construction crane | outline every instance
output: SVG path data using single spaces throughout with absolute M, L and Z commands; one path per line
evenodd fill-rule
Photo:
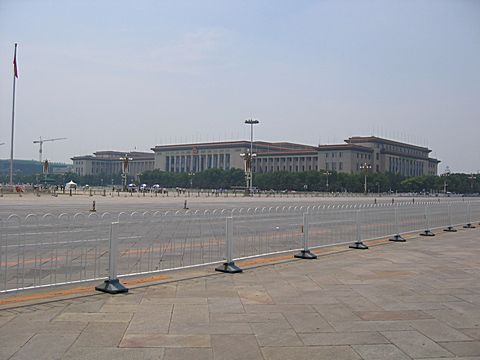
M 34 144 L 39 144 L 39 160 L 40 164 L 42 161 L 43 143 L 46 142 L 62 140 L 68 139 L 66 138 L 60 138 L 46 139 L 42 139 L 40 136 L 38 140 L 33 141 Z

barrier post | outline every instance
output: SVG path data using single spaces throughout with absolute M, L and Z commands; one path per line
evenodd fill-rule
M 398 206 L 394 207 L 395 234 L 392 239 L 391 237 L 389 240 L 391 241 L 398 242 L 404 242 L 407 240 L 401 236 L 400 231 L 399 221 L 398 210 Z
M 361 210 L 356 210 L 355 214 L 356 228 L 356 242 L 352 245 L 349 246 L 349 248 L 365 250 L 366 249 L 368 249 L 368 246 L 363 243 L 361 239 L 361 229 L 360 216 Z
M 466 225 L 463 226 L 463 228 L 474 228 L 476 227 L 472 225 L 471 218 L 471 203 L 469 200 L 467 204 L 466 219 Z
M 233 260 L 234 247 L 233 238 L 233 217 L 227 217 L 226 220 L 225 232 L 226 234 L 226 251 L 225 262 L 214 270 L 227 273 L 239 273 L 244 271 L 237 266 L 236 266 Z
M 451 209 L 451 203 L 449 203 L 448 206 L 448 227 L 443 231 L 450 232 L 456 232 L 457 230 L 453 228 L 452 218 Z
M 117 276 L 117 262 L 118 230 L 119 222 L 112 222 L 110 228 L 109 251 L 109 272 L 108 279 L 101 284 L 95 287 L 96 290 L 112 294 L 123 293 L 128 292 L 128 288 L 124 287 L 120 282 Z
M 308 212 L 303 214 L 303 223 L 302 227 L 303 239 L 302 237 L 303 244 L 303 248 L 299 253 L 295 254 L 294 255 L 295 258 L 308 259 L 317 259 L 317 255 L 316 255 L 310 251 L 308 247 L 309 231 L 309 223 Z
M 426 205 L 424 214 L 425 222 L 426 229 L 419 235 L 424 236 L 435 236 L 435 234 L 431 231 L 430 227 L 429 210 L 428 205 Z

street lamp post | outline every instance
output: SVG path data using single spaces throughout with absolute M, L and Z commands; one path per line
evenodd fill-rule
M 325 172 L 326 178 L 326 190 L 328 193 L 329 189 L 329 175 L 332 174 L 328 171 Z
M 190 189 L 194 188 L 193 187 L 193 176 L 195 176 L 195 173 L 194 172 L 190 172 L 188 173 L 189 177 L 190 185 Z
M 250 146 L 250 153 L 244 155 L 245 163 L 246 181 L 249 194 L 252 195 L 253 193 L 253 170 L 252 172 L 253 159 L 256 155 L 257 154 L 253 154 L 253 129 L 254 125 L 259 124 L 259 121 L 255 119 L 247 119 L 244 123 L 250 125 L 251 129 Z
M 362 163 L 359 168 L 363 170 L 364 172 L 364 194 L 367 194 L 367 174 L 369 170 L 370 169 L 372 168 L 371 164 L 366 163 Z
M 448 166 L 447 167 L 445 171 L 442 175 L 444 179 L 444 184 L 443 184 L 444 189 L 443 190 L 444 194 L 447 194 L 447 188 L 448 184 L 447 180 L 449 175 L 450 175 L 450 170 Z
M 476 176 L 472 173 L 469 177 L 471 184 L 471 191 L 473 194 L 474 185 L 475 179 L 476 181 Z

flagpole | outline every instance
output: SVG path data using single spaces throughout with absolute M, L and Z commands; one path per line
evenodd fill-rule
M 13 185 L 13 164 L 14 144 L 14 130 L 15 108 L 15 90 L 16 86 L 17 68 L 16 61 L 17 43 L 15 43 L 14 56 L 14 70 L 13 81 L 12 114 L 11 135 L 10 168 L 10 185 Z

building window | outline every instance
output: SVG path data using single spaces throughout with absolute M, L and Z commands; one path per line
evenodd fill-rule
M 225 154 L 225 168 L 228 170 L 230 167 L 230 154 Z
M 339 170 L 343 170 L 343 162 L 339 162 Z

